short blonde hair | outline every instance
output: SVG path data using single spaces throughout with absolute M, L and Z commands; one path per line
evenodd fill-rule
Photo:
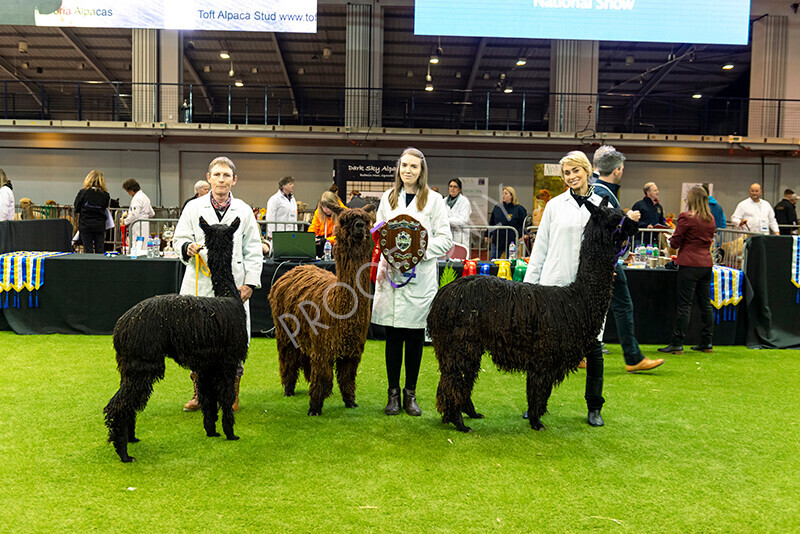
M 593 171 L 592 166 L 587 157 L 582 151 L 572 151 L 562 157 L 559 163 L 561 166 L 561 175 L 563 179 L 563 169 L 566 164 L 570 164 L 578 166 L 586 170 L 587 176 L 591 176 Z
M 516 192 L 514 188 L 510 186 L 504 186 L 503 189 L 504 191 L 508 191 L 511 197 L 511 201 L 512 205 L 518 205 L 518 198 Z

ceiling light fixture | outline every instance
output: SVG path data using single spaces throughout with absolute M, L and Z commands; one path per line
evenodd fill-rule
M 432 78 L 430 72 L 430 63 L 428 66 L 426 77 L 426 82 L 425 91 L 429 91 L 427 92 L 433 91 L 434 88 L 432 82 Z
M 251 73 L 253 74 L 257 74 L 258 72 L 258 68 L 256 67 L 252 67 L 251 69 Z
M 414 72 L 412 70 L 408 70 L 406 73 L 406 77 L 408 78 L 412 78 L 414 76 Z
M 300 75 L 304 75 L 305 73 L 305 71 L 303 67 L 299 67 L 297 71 L 297 74 Z
M 702 94 L 700 93 L 696 93 L 692 95 L 693 100 L 694 99 L 698 99 L 702 98 Z
M 328 59 L 332 56 L 332 49 L 329 47 L 324 47 L 323 50 L 323 58 Z
M 513 88 L 512 85 L 510 81 L 507 81 L 507 82 L 504 87 L 503 92 L 507 94 L 511 93 L 513 92 Z
M 30 64 L 27 62 L 22 62 L 21 64 L 21 68 L 24 70 L 28 70 L 30 68 Z
M 236 79 L 234 83 L 235 86 L 238 87 L 243 87 L 244 85 L 243 80 L 239 79 Z
M 204 73 L 210 73 L 211 71 L 211 66 L 209 65 L 204 65 L 203 70 Z
M 430 57 L 429 62 L 432 64 L 438 64 L 439 60 L 439 56 L 435 53 Z
M 229 78 L 233 78 L 235 75 L 235 73 L 232 62 L 231 60 L 230 69 L 228 72 L 228 76 Z
M 27 53 L 28 51 L 28 45 L 27 41 L 18 41 L 18 52 L 21 53 Z
M 457 79 L 461 79 L 462 77 L 462 73 L 459 71 L 458 70 L 455 74 L 455 78 Z
M 230 53 L 226 50 L 222 50 L 219 54 L 220 58 L 225 59 L 230 59 L 231 57 Z
M 722 66 L 723 71 L 724 70 L 731 70 L 735 67 L 734 66 L 732 63 L 728 63 Z
M 526 65 L 527 61 L 528 60 L 524 57 L 519 57 L 516 62 L 517 67 L 518 66 L 522 66 Z
M 630 66 L 634 64 L 635 63 L 635 59 L 633 55 L 627 55 L 625 58 L 625 64 L 626 66 Z

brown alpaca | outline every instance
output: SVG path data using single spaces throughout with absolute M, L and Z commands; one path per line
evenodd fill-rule
M 346 408 L 358 407 L 355 401 L 355 379 L 363 351 L 370 318 L 370 265 L 373 242 L 370 232 L 373 220 L 374 207 L 368 206 L 364 209 L 333 209 L 339 216 L 333 253 L 337 275 L 315 266 L 309 265 L 296 267 L 280 278 L 272 287 L 269 297 L 275 327 L 281 379 L 285 396 L 293 396 L 300 368 L 309 384 L 310 407 L 307 415 L 320 415 L 324 401 L 332 392 L 334 366 L 338 383 Z

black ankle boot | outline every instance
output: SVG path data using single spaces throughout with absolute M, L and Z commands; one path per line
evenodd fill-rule
M 588 409 L 588 425 L 595 427 L 599 427 L 604 426 L 604 422 L 600 414 L 600 409 Z
M 403 390 L 403 408 L 408 415 L 415 416 L 421 416 L 421 410 L 417 403 L 416 399 L 415 390 L 404 389 Z
M 385 410 L 385 415 L 396 415 L 400 413 L 400 388 L 388 388 L 388 401 Z

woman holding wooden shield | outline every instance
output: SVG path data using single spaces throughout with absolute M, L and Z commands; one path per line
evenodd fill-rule
M 416 148 L 406 148 L 398 159 L 393 188 L 383 193 L 377 213 L 378 229 L 378 243 L 382 253 L 378 268 L 371 322 L 386 327 L 386 363 L 388 382 L 388 402 L 384 412 L 389 416 L 400 413 L 400 376 L 405 346 L 405 386 L 403 390 L 403 408 L 409 415 L 418 416 L 422 414 L 416 400 L 416 386 L 423 349 L 426 322 L 431 303 L 438 290 L 437 258 L 442 256 L 453 246 L 446 203 L 440 195 L 431 194 L 427 185 L 428 170 L 424 155 Z

